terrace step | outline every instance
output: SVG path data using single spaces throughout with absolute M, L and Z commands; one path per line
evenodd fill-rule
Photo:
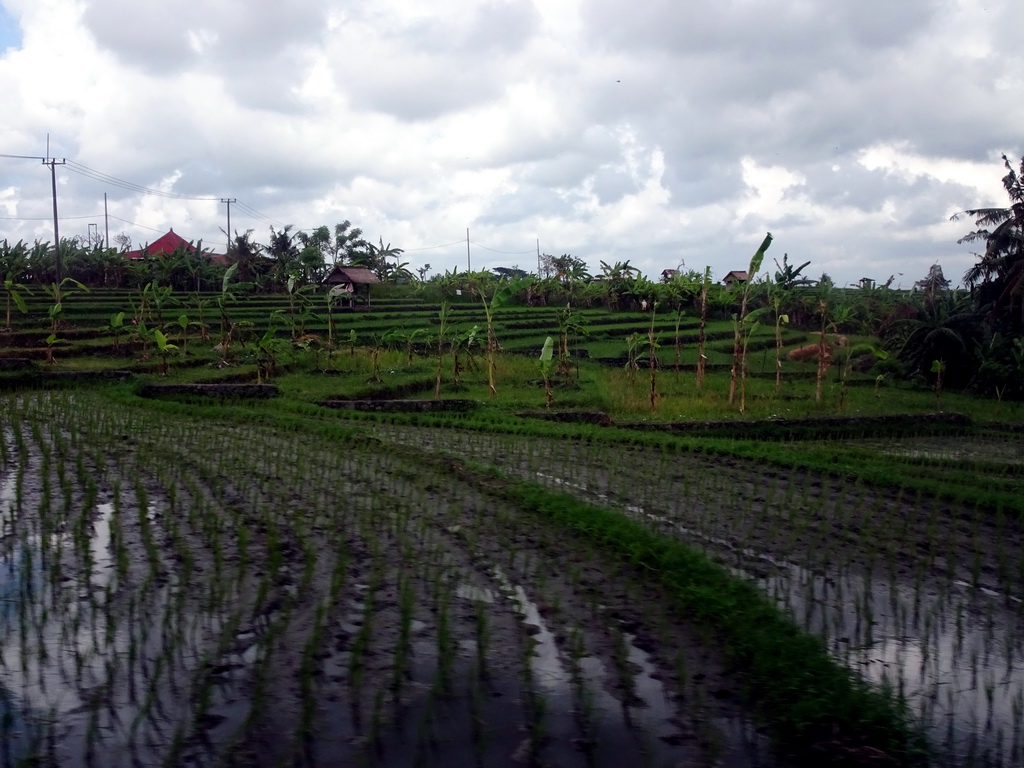
M 331 400 L 319 401 L 318 406 L 346 410 L 385 412 L 466 412 L 476 407 L 477 402 L 465 399 L 421 400 L 402 399 L 398 400 L 382 400 L 365 399 L 361 400 Z

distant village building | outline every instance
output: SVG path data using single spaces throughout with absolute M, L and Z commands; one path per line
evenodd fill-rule
M 124 252 L 123 257 L 130 259 L 136 259 L 161 257 L 169 255 L 182 248 L 190 252 L 195 252 L 197 247 L 176 233 L 172 229 L 143 248 Z M 202 255 L 208 257 L 211 263 L 225 265 L 227 264 L 227 258 L 225 254 L 203 251 Z
M 679 272 L 675 269 L 664 269 L 661 273 L 661 281 L 664 283 L 669 283 Z
M 739 270 L 735 270 L 730 272 L 722 278 L 722 283 L 731 289 L 734 284 L 745 283 L 750 279 L 747 271 Z
M 335 265 L 323 281 L 324 285 L 330 286 L 330 293 L 343 299 L 347 299 L 350 307 L 356 300 L 361 300 L 364 295 L 368 306 L 370 302 L 370 286 L 381 282 L 371 269 L 364 267 Z M 360 287 L 365 285 L 365 289 Z

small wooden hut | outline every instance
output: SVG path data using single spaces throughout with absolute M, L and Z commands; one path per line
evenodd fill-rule
M 721 281 L 730 289 L 735 285 L 745 283 L 749 280 L 749 276 L 746 270 L 732 270 Z
M 379 278 L 367 267 L 335 265 L 331 271 L 324 280 L 324 284 L 328 286 L 331 293 L 348 302 L 348 306 L 353 306 L 355 302 L 365 299 L 365 304 L 370 305 L 370 286 L 381 282 Z

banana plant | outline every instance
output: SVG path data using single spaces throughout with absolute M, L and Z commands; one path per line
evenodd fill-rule
M 286 285 L 286 294 L 288 302 L 288 316 L 291 333 L 293 339 L 304 335 L 306 322 L 317 317 L 312 311 L 311 302 L 307 294 L 316 289 L 313 285 L 301 284 L 299 277 L 293 274 L 288 279 Z
M 255 342 L 257 370 L 257 381 L 261 384 L 275 374 L 279 359 L 288 347 L 285 340 L 276 338 L 276 329 L 272 326 Z
M 706 267 L 700 280 L 699 287 L 699 319 L 697 347 L 696 389 L 701 390 L 706 370 L 707 357 L 705 353 L 706 339 L 706 327 L 708 318 L 709 300 L 709 294 L 711 286 L 711 267 Z
M 31 295 L 31 290 L 25 285 L 15 282 L 13 273 L 10 273 L 4 278 L 3 285 L 6 301 L 6 318 L 5 325 L 3 330 L 12 330 L 12 308 L 17 308 L 20 313 L 26 314 L 28 310 L 21 291 Z
M 434 400 L 441 400 L 442 371 L 443 361 L 444 346 L 449 334 L 449 326 L 450 304 L 446 301 L 442 301 L 441 307 L 439 313 L 439 324 L 437 338 L 437 363 L 435 377 L 435 381 Z
M 149 354 L 149 344 L 154 341 L 154 331 L 149 329 L 145 321 L 139 320 L 135 328 L 135 333 L 138 337 L 142 346 L 142 359 L 147 361 Z
M 651 313 L 651 323 L 647 334 L 648 342 L 648 351 L 649 381 L 650 385 L 649 392 L 649 403 L 652 414 L 655 411 L 658 398 L 657 391 L 657 376 L 658 356 L 657 351 L 660 347 L 655 331 L 655 318 L 658 305 L 659 306 L 658 302 L 654 302 Z
M 546 407 L 550 408 L 553 403 L 553 395 L 551 383 L 551 377 L 554 368 L 553 351 L 554 342 L 551 336 L 547 336 L 539 357 L 539 367 L 544 383 L 546 398 Z
M 769 311 L 770 307 L 761 307 L 747 314 L 742 321 L 742 349 L 740 365 L 740 404 L 739 409 L 741 413 L 745 412 L 745 382 L 747 375 L 747 354 L 750 337 L 761 327 L 760 318 Z
M 857 344 L 849 349 L 841 369 L 841 384 L 838 411 L 844 411 L 848 385 L 848 376 L 852 361 L 856 357 L 870 353 L 878 360 L 886 360 L 889 356 L 887 352 L 872 344 Z M 884 379 L 884 374 L 876 378 L 875 397 L 879 396 L 880 379 Z
M 114 337 L 114 349 L 116 353 L 120 354 L 121 350 L 121 344 L 120 342 L 121 334 L 124 329 L 124 322 L 126 314 L 124 311 L 112 313 L 107 329 L 113 333 Z
M 640 353 L 640 349 L 643 338 L 642 334 L 635 332 L 626 337 L 627 355 L 627 360 L 624 367 L 627 373 L 627 377 L 631 382 L 634 375 L 639 369 L 638 361 Z
M 457 387 L 461 385 L 461 375 L 465 367 L 462 363 L 463 354 L 470 362 L 470 367 L 475 368 L 472 357 L 474 348 L 479 344 L 478 339 L 479 325 L 474 325 L 470 329 L 456 332 L 453 336 L 451 345 L 453 354 L 453 386 Z
M 730 376 L 730 384 L 728 401 L 731 406 L 735 401 L 738 380 L 745 362 L 744 319 L 747 313 L 747 305 L 755 275 L 760 271 L 766 252 L 773 239 L 771 233 L 767 233 L 760 246 L 751 259 L 747 273 L 748 277 L 743 286 L 740 307 L 738 314 L 734 316 L 734 333 L 733 361 Z
M 495 282 L 489 272 L 481 272 L 470 276 L 469 286 L 471 291 L 475 294 L 480 301 L 484 310 L 487 336 L 487 364 L 489 393 L 492 397 L 496 396 L 496 355 L 498 348 L 494 327 L 494 315 L 503 306 L 519 291 L 523 284 L 523 280 L 503 281 L 497 283 L 498 287 L 490 292 L 490 286 Z
M 223 276 L 220 293 L 216 296 L 216 304 L 220 317 L 221 341 L 219 345 L 222 357 L 226 359 L 228 355 L 232 338 L 233 324 L 228 313 L 228 305 L 233 302 L 237 302 L 237 292 L 250 285 L 249 283 L 231 283 L 238 270 L 238 264 L 236 263 L 228 267 Z
M 168 337 L 158 328 L 154 328 L 152 332 L 152 337 L 154 342 L 161 357 L 162 365 L 162 374 L 166 376 L 169 372 L 169 356 L 179 347 L 169 341 Z
M 182 357 L 187 356 L 188 334 L 189 327 L 196 324 L 189 321 L 188 315 L 186 313 L 182 313 L 177 319 L 177 323 L 182 332 Z
M 61 318 L 63 315 L 64 301 L 74 294 L 76 289 L 87 292 L 89 288 L 72 278 L 66 277 L 58 282 L 43 285 L 44 290 L 53 302 L 49 308 L 48 313 L 50 324 L 50 333 L 45 341 L 47 345 L 47 363 L 53 363 L 53 346 L 57 343 L 62 343 L 63 340 L 57 338 Z M 70 285 L 74 288 L 65 288 Z

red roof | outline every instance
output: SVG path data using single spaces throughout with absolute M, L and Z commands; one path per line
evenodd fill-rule
M 195 246 L 170 229 L 167 233 L 161 236 L 144 248 L 125 252 L 123 256 L 130 259 L 140 259 L 147 255 L 152 257 L 172 254 L 177 250 L 182 247 L 189 251 L 196 251 Z M 227 264 L 226 255 L 209 252 L 204 252 L 214 264 Z
M 144 253 L 148 253 L 149 256 L 154 256 L 168 254 L 172 253 L 180 247 L 184 246 L 189 251 L 195 250 L 195 246 L 185 240 L 171 229 L 166 233 L 144 248 L 125 252 L 123 255 L 127 258 L 137 259 L 143 257 Z

